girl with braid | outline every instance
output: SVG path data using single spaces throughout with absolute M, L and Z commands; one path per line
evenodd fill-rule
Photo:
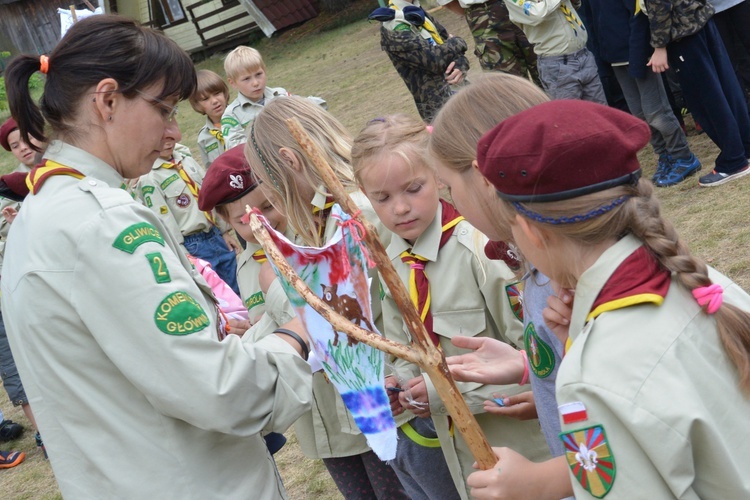
M 557 379 L 557 397 L 565 459 L 576 498 L 747 498 L 750 494 L 750 441 L 747 437 L 747 417 L 750 405 L 750 296 L 736 284 L 692 255 L 669 221 L 663 219 L 650 182 L 642 179 L 637 154 L 648 142 L 648 125 L 623 112 L 591 103 L 552 100 L 503 121 L 478 142 L 479 171 L 497 188 L 499 222 L 508 228 L 524 257 L 561 286 L 576 290 L 571 319 L 566 324 L 547 321 L 552 328 L 568 327 L 569 336 Z M 534 464 L 506 449 L 496 449 L 500 459 L 494 470 L 478 472 L 471 477 L 476 498 L 517 498 L 496 488 L 499 479 L 511 475 L 550 481 L 561 472 L 547 464 Z

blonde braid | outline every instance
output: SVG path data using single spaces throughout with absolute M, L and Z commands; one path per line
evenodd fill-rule
M 630 228 L 634 235 L 641 239 L 663 266 L 674 274 L 675 278 L 689 291 L 712 284 L 706 263 L 700 259 L 692 255 L 687 247 L 680 239 L 672 224 L 661 217 L 659 202 L 652 197 L 653 187 L 650 182 L 641 181 L 635 189 L 636 192 L 629 205 L 633 208 L 630 219 Z M 740 388 L 750 397 L 750 313 L 724 302 L 714 315 L 720 340 L 727 355 L 739 372 Z

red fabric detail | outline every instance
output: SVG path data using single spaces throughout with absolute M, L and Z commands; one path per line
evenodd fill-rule
M 421 317 L 426 306 L 427 298 L 429 294 L 429 281 L 425 272 L 425 266 L 427 263 L 415 258 L 412 254 L 401 258 L 403 262 L 410 265 L 414 270 L 418 299 L 417 310 Z M 449 203 L 441 199 L 442 210 L 441 227 L 461 216 L 459 212 Z M 425 327 L 432 341 L 436 347 L 440 347 L 439 338 L 434 332 L 433 327 L 433 318 L 429 308 L 423 321 Z M 452 225 L 451 227 L 442 232 L 439 245 L 439 250 L 448 242 L 455 229 L 456 225 Z
M 615 271 L 601 291 L 593 305 L 592 310 L 607 302 L 646 293 L 656 294 L 665 297 L 671 282 L 671 273 L 667 270 L 662 268 L 654 256 L 648 251 L 646 247 L 642 246 L 628 257 Z

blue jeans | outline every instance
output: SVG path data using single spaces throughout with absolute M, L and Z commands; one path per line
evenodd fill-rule
M 687 105 L 691 113 L 714 143 L 719 147 L 720 153 L 715 162 L 715 171 L 722 173 L 734 173 L 746 166 L 750 155 L 750 119 L 746 101 L 717 29 L 712 19 L 702 29 L 694 34 L 670 43 L 667 47 L 669 65 L 675 69 Z
M 28 399 L 24 390 L 9 344 L 1 312 L 0 313 L 0 375 L 2 382 L 10 400 L 14 406 L 19 406 L 28 403 Z
M 214 226 L 210 231 L 191 234 L 184 237 L 184 245 L 188 253 L 196 257 L 204 260 L 210 263 L 213 270 L 239 295 L 240 294 L 236 276 L 237 266 L 236 255 L 227 245 L 218 229 Z
M 628 65 L 623 66 L 613 66 L 614 73 L 622 89 L 631 114 L 646 121 L 651 129 L 651 137 L 650 142 L 656 154 L 669 153 L 674 159 L 688 159 L 691 153 L 686 137 L 678 121 L 671 108 L 661 76 L 649 70 L 645 78 L 634 78 L 628 72 Z

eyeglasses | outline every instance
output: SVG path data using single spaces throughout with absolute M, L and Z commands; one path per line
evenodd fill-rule
M 158 108 L 162 117 L 164 121 L 168 124 L 175 120 L 178 113 L 178 108 L 167 103 L 157 98 L 143 92 L 136 90 L 140 97 L 141 97 L 148 103 L 153 105 Z

